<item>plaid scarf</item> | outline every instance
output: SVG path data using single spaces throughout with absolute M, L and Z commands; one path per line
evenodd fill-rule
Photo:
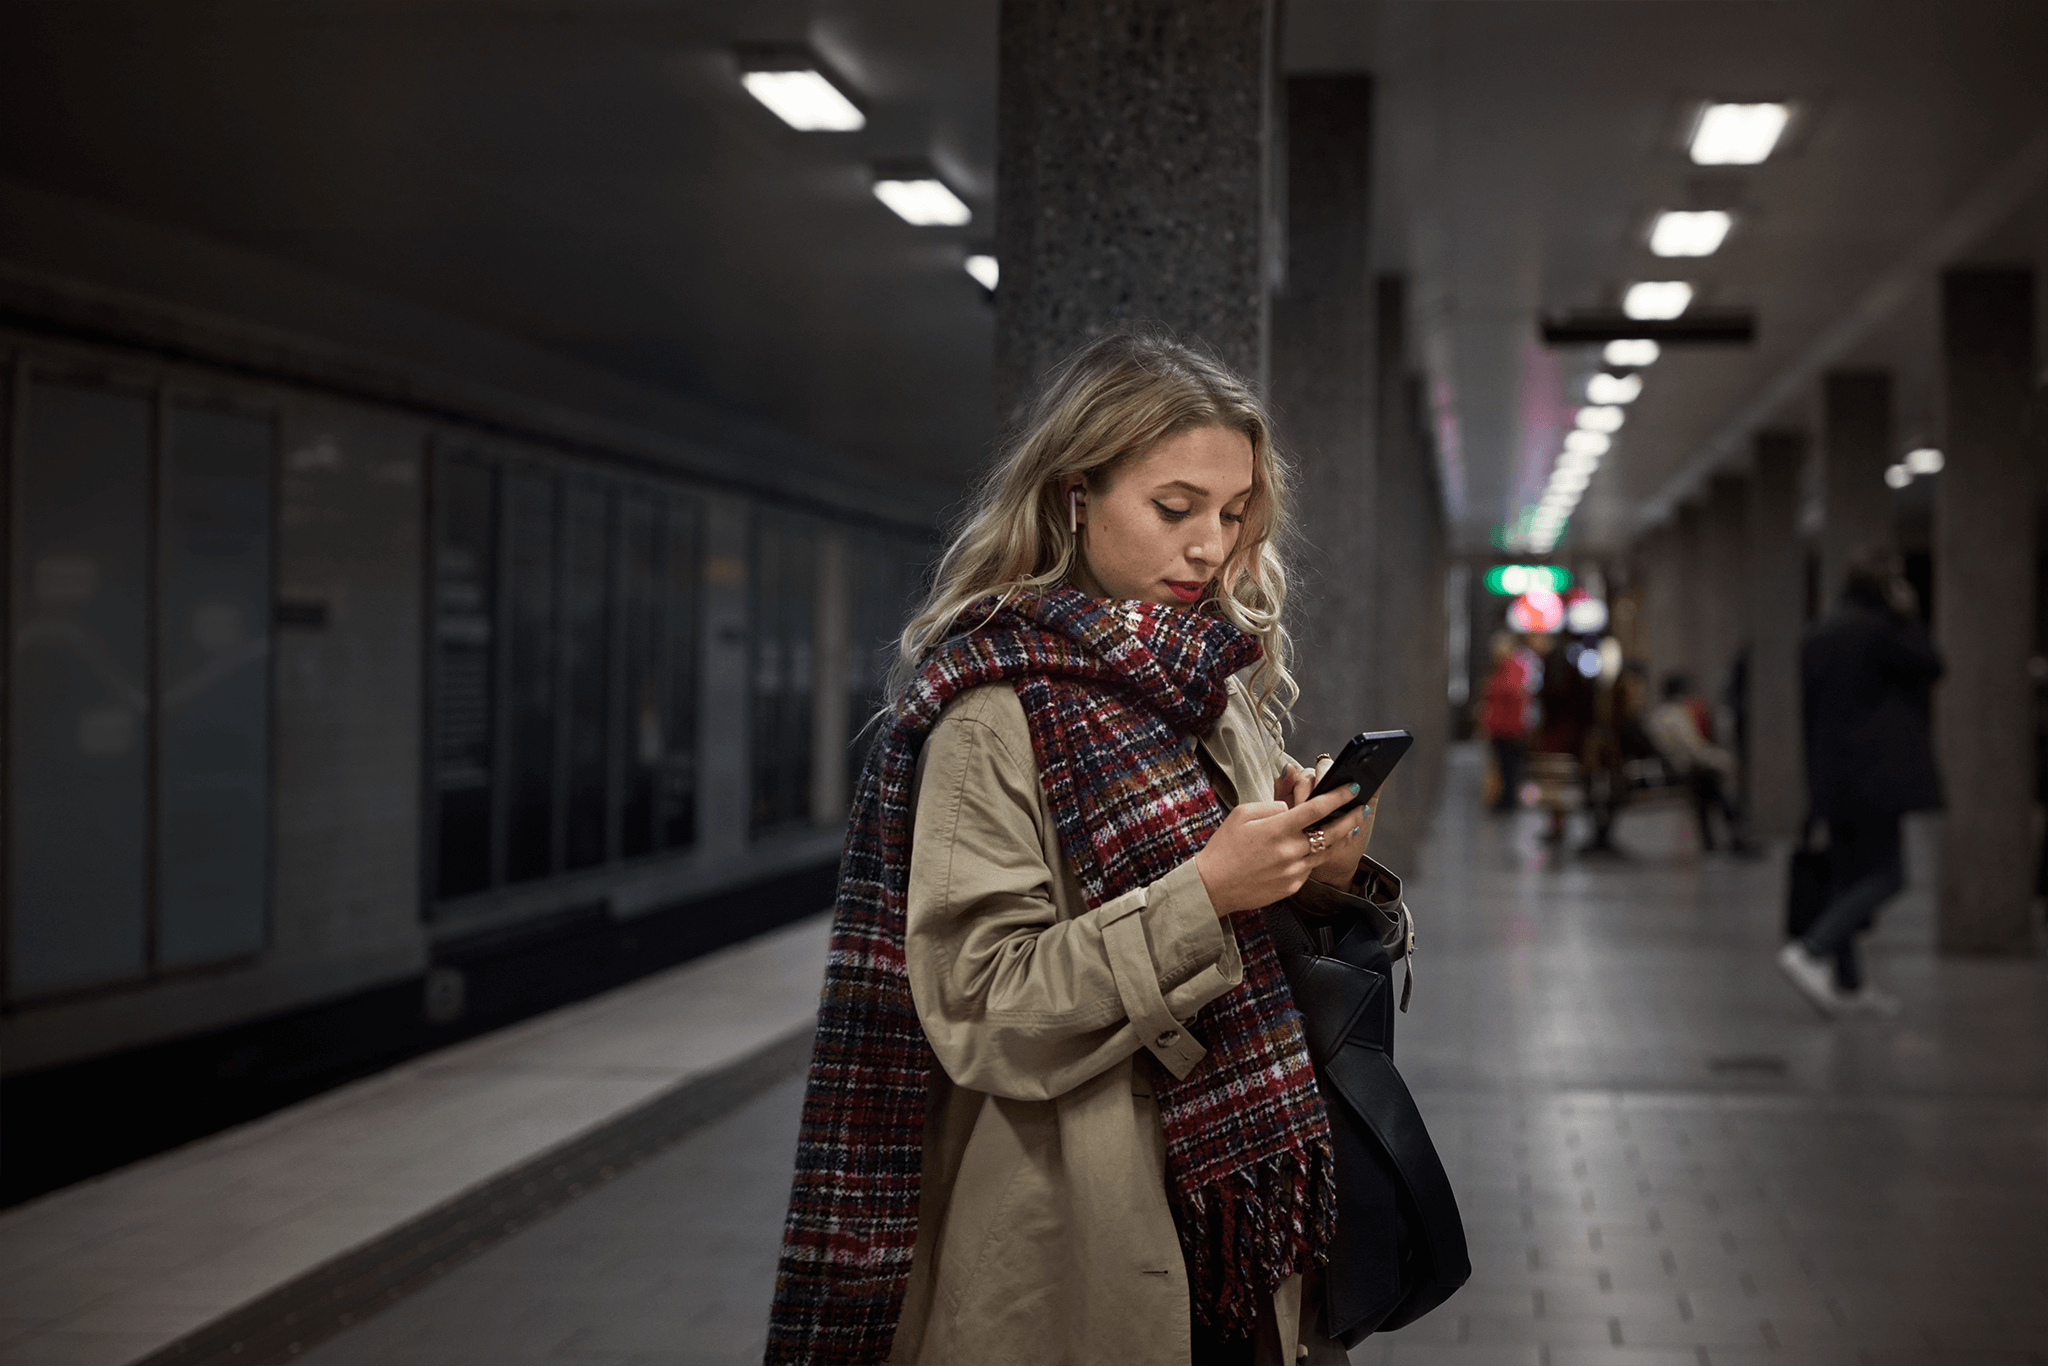
M 1226 814 L 1187 738 L 1208 728 L 1226 708 L 1229 675 L 1260 657 L 1257 641 L 1230 623 L 1178 607 L 1102 602 L 1069 587 L 978 603 L 961 618 L 973 628 L 945 642 L 906 692 L 891 726 L 870 750 L 851 815 L 770 1325 L 768 1363 L 872 1363 L 887 1356 L 904 1296 L 917 1229 L 922 1145 L 932 1053 L 915 1013 L 904 960 L 905 912 L 917 754 L 947 702 L 965 689 L 1007 679 L 1021 699 L 1060 842 L 1091 908 L 1161 877 L 1200 850 Z M 1253 1331 L 1260 1299 L 1320 1257 L 1335 1228 L 1334 1157 L 1298 1014 L 1261 916 L 1234 918 L 1245 980 L 1204 1009 L 1195 1024 L 1210 1044 L 1205 1058 L 1180 1081 L 1153 1065 L 1166 1139 L 1169 1193 L 1199 1317 L 1239 1335 Z

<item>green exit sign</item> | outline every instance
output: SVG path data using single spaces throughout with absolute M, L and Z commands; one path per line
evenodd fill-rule
M 1563 594 L 1572 584 L 1572 574 L 1561 566 L 1509 564 L 1495 566 L 1486 571 L 1484 581 L 1489 592 L 1512 597 L 1533 591 L 1546 591 Z

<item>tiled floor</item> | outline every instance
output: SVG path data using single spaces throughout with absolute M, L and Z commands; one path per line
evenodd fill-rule
M 1632 811 L 1619 831 L 1633 858 L 1598 863 L 1544 853 L 1533 816 L 1489 820 L 1472 811 L 1476 774 L 1463 754 L 1431 847 L 1410 886 L 1423 937 L 1414 1007 L 1400 1022 L 1399 1057 L 1456 1182 L 1472 1242 L 1475 1275 L 1467 1288 L 1423 1323 L 1363 1343 L 1352 1359 L 1377 1366 L 1708 1366 L 2048 1362 L 2048 993 L 2041 965 L 1938 960 L 1931 955 L 1930 830 L 1913 830 L 1914 886 L 1893 907 L 1873 947 L 1873 975 L 1907 1000 L 1901 1019 L 1824 1023 L 1796 998 L 1771 965 L 1782 866 L 1701 859 L 1678 811 Z M 757 1362 L 799 1097 L 788 1084 L 307 1356 L 320 1366 L 728 1363 Z

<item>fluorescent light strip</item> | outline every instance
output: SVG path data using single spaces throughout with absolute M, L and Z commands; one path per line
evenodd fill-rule
M 1650 249 L 1659 257 L 1702 257 L 1710 255 L 1719 249 L 1732 226 L 1732 214 L 1719 210 L 1701 211 L 1668 211 L 1660 214 L 1651 232 Z
M 1636 375 L 1614 375 L 1599 371 L 1587 381 L 1586 396 L 1589 403 L 1596 405 L 1623 405 L 1633 402 L 1642 392 L 1642 379 Z
M 931 178 L 905 180 L 883 179 L 874 184 L 874 195 L 907 222 L 917 226 L 963 226 L 972 220 L 971 210 L 941 181 Z
M 1690 141 L 1690 158 L 1698 165 L 1752 165 L 1762 163 L 1772 153 L 1789 120 L 1789 106 L 1777 103 L 1739 104 L 1709 104 L 1702 112 Z
M 744 88 L 788 125 L 800 131 L 857 131 L 865 126 L 865 115 L 821 73 L 814 70 L 747 71 L 740 76 Z
M 995 256 L 982 254 L 967 256 L 964 265 L 966 272 L 986 289 L 993 292 L 997 287 L 1000 276 L 999 264 Z
M 1655 363 L 1662 352 L 1657 342 L 1647 339 L 1617 339 L 1607 343 L 1603 351 L 1603 359 L 1607 364 L 1622 367 L 1641 368 Z
M 1620 429 L 1626 417 L 1620 407 L 1609 405 L 1594 405 L 1578 408 L 1576 416 L 1576 426 L 1581 429 L 1611 434 Z
M 1677 318 L 1683 314 L 1691 301 L 1694 292 L 1691 284 L 1684 281 L 1645 281 L 1631 285 L 1624 296 L 1623 311 L 1629 318 L 1639 320 L 1665 320 Z

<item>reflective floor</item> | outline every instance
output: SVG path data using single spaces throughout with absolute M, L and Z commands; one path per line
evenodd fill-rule
M 1932 955 L 1931 826 L 1910 830 L 1911 885 L 1872 938 L 1871 977 L 1906 1001 L 1899 1019 L 1825 1023 L 1796 996 L 1772 966 L 1783 865 L 1700 856 L 1685 814 L 1670 806 L 1629 811 L 1617 832 L 1630 856 L 1596 862 L 1545 851 L 1536 816 L 1490 817 L 1478 813 L 1476 755 L 1460 752 L 1433 841 L 1410 885 L 1422 941 L 1413 1009 L 1401 1019 L 1398 1056 L 1456 1183 L 1473 1248 L 1473 1282 L 1426 1321 L 1359 1346 L 1354 1362 L 1406 1366 L 1863 1363 L 2048 1363 L 2048 993 L 2041 964 L 1938 960 Z M 304 1357 L 320 1366 L 757 1363 L 800 1091 L 787 1082 Z

